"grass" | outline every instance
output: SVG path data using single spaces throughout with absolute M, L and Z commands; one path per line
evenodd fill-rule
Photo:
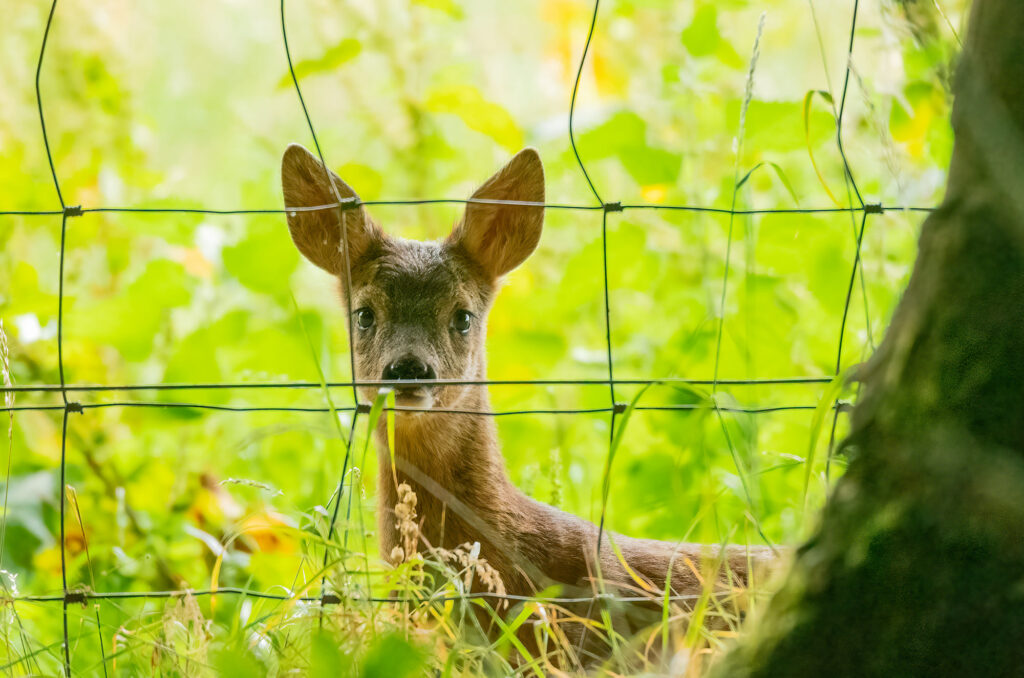
M 276 527 L 300 543 L 305 563 L 324 563 L 318 568 L 304 567 L 294 586 L 270 600 L 245 589 L 218 590 L 216 574 L 207 593 L 182 592 L 163 600 L 90 600 L 85 606 L 69 605 L 72 664 L 75 675 L 275 676 L 286 675 L 403 676 L 428 675 L 451 676 L 504 675 L 508 676 L 666 674 L 698 677 L 738 630 L 739 612 L 757 592 L 734 586 L 728 596 L 713 595 L 708 585 L 692 610 L 637 578 L 635 595 L 660 608 L 659 622 L 627 634 L 612 626 L 611 597 L 601 596 L 601 613 L 582 617 L 582 601 L 560 598 L 556 588 L 530 600 L 506 600 L 502 579 L 479 554 L 479 544 L 465 544 L 453 549 L 430 548 L 421 543 L 416 512 L 417 496 L 403 484 L 395 511 L 404 542 L 397 566 L 390 567 L 368 552 L 364 538 L 359 549 L 350 549 L 349 528 L 365 533 L 360 501 L 356 527 L 349 525 L 347 515 L 332 532 L 312 519 L 303 528 Z M 55 610 L 57 603 L 19 599 L 13 578 L 6 578 L 0 610 L 4 617 L 0 673 L 7 675 L 59 675 L 62 663 L 61 644 L 27 634 L 18 611 L 31 620 Z M 391 415 L 384 407 L 388 394 L 381 393 L 367 417 L 367 439 L 381 416 Z M 638 395 L 622 418 L 608 458 L 608 480 L 615 448 L 624 440 L 631 410 L 639 399 Z M 349 495 L 363 492 L 361 472 L 349 476 Z M 579 627 L 587 628 L 588 653 L 579 652 Z M 227 538 L 225 550 L 244 536 L 239 534 Z M 77 511 L 77 496 L 69 488 L 71 504 Z M 713 620 L 715 631 L 699 622 Z M 609 534 L 609 547 L 619 551 Z M 324 593 L 337 595 L 325 603 Z M 706 575 L 689 563 L 698 576 Z
M 579 619 L 568 606 L 549 596 L 505 605 L 485 598 L 460 598 L 488 568 L 469 548 L 461 547 L 435 560 L 436 553 L 415 557 L 393 569 L 374 573 L 380 588 L 394 587 L 396 602 L 368 602 L 356 596 L 323 607 L 313 598 L 301 598 L 298 591 L 286 600 L 266 601 L 241 593 L 229 598 L 227 594 L 203 597 L 184 594 L 166 601 L 140 604 L 107 601 L 94 606 L 94 617 L 86 610 L 71 610 L 73 662 L 76 675 L 125 674 L 201 676 L 324 675 L 429 675 L 454 676 L 503 675 L 579 675 L 586 673 L 570 629 Z M 606 662 L 587 667 L 589 672 L 605 675 L 644 674 L 700 675 L 709 662 L 736 633 L 736 619 L 708 594 L 698 602 L 697 615 L 720 616 L 727 622 L 718 632 L 686 630 L 690 612 L 674 601 L 663 601 L 662 622 L 627 637 L 618 635 L 602 618 L 587 621 L 591 638 L 609 646 L 615 638 L 617 650 Z M 0 667 L 7 675 L 54 674 L 59 670 L 60 646 L 30 639 L 3 638 L 8 661 Z M 380 654 L 401 655 L 405 673 L 378 673 Z M 128 620 L 116 626 L 102 621 L 102 617 L 125 614 Z M 331 580 L 342 572 L 335 562 L 324 572 Z M 539 651 L 526 647 L 530 639 Z

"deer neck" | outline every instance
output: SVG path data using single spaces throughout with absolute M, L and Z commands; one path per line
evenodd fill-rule
M 376 433 L 379 463 L 378 517 L 382 556 L 388 558 L 393 548 L 399 543 L 394 508 L 398 500 L 397 486 L 406 483 L 417 493 L 416 510 L 422 536 L 430 546 L 450 548 L 466 542 L 485 541 L 490 532 L 503 532 L 510 508 L 517 500 L 518 494 L 508 479 L 499 449 L 496 426 L 492 416 L 448 413 L 424 413 L 416 415 L 401 414 L 395 417 L 394 444 L 394 467 L 391 458 L 386 421 L 379 422 Z M 490 412 L 490 404 L 485 387 L 473 387 L 458 405 L 458 409 L 475 412 Z

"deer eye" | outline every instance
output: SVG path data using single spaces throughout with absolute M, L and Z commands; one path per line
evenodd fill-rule
M 355 318 L 358 328 L 362 330 L 368 330 L 375 324 L 375 317 L 373 311 L 368 308 L 361 308 L 355 311 Z
M 462 334 L 467 334 L 470 330 L 472 318 L 473 317 L 471 313 L 465 310 L 459 310 L 455 312 L 452 322 L 452 328 Z

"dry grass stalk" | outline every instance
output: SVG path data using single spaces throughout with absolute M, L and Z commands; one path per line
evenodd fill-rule
M 441 548 L 437 548 L 436 552 L 443 561 L 458 565 L 462 570 L 464 585 L 467 591 L 471 590 L 472 582 L 475 574 L 489 592 L 503 596 L 507 593 L 500 573 L 489 564 L 486 559 L 479 557 L 480 547 L 479 541 L 472 543 L 465 543 L 451 550 Z M 501 601 L 503 606 L 508 601 Z
M 394 509 L 397 520 L 396 525 L 400 535 L 401 545 L 394 548 L 391 554 L 392 561 L 396 563 L 409 562 L 417 555 L 417 549 L 420 533 L 416 512 L 417 498 L 416 494 L 407 483 L 402 483 L 397 487 L 398 501 Z
M 14 400 L 14 393 L 10 390 L 4 392 L 4 400 L 5 406 L 8 410 L 9 421 L 8 432 L 8 449 L 6 471 L 4 487 L 3 514 L 0 518 L 0 568 L 2 568 L 5 546 L 7 510 L 13 450 Z M 10 389 L 14 386 L 10 374 L 9 346 L 2 319 L 0 319 L 0 373 L 3 379 L 5 389 Z
M 162 623 L 162 642 L 153 643 L 153 664 L 183 675 L 195 675 L 202 672 L 201 667 L 208 665 L 208 645 L 212 635 L 212 621 L 205 618 L 196 599 L 192 595 L 186 594 L 165 607 Z

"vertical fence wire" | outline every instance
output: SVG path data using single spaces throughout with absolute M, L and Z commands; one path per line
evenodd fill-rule
M 851 211 L 851 224 L 854 229 L 855 250 L 853 263 L 844 302 L 837 344 L 837 353 L 834 377 L 839 378 L 842 368 L 842 357 L 843 343 L 853 290 L 858 271 L 860 269 L 866 321 L 869 325 L 866 288 L 861 260 L 861 248 L 869 214 L 881 209 L 880 205 L 866 205 L 862 197 L 846 155 L 843 144 L 843 121 L 850 79 L 859 5 L 859 0 L 854 0 L 840 101 L 836 119 L 836 143 L 842 162 L 848 199 L 851 188 L 862 211 L 861 226 L 857 231 L 854 215 Z M 825 476 L 827 481 L 831 474 L 831 466 L 836 440 L 836 434 L 839 417 L 838 396 L 833 402 L 833 414 L 826 456 Z
M 611 335 L 611 313 L 608 259 L 608 241 L 607 230 L 608 212 L 620 206 L 605 203 L 586 169 L 576 144 L 574 125 L 576 105 L 580 83 L 595 30 L 599 14 L 600 0 L 594 0 L 590 23 L 578 66 L 570 99 L 568 122 L 568 132 L 571 149 L 581 173 L 602 211 L 601 234 L 602 268 L 602 284 L 607 372 L 609 381 L 609 397 L 610 405 L 608 445 L 604 484 L 611 483 L 614 447 L 618 410 L 615 389 L 613 351 Z M 598 524 L 594 558 L 594 565 L 597 577 L 601 578 L 601 554 L 605 527 L 606 507 L 602 498 L 602 507 Z M 578 644 L 578 650 L 582 652 L 585 646 L 588 629 L 585 625 Z M 587 616 L 592 616 L 594 604 L 592 600 L 588 607 Z
M 40 86 L 40 81 L 45 52 L 57 5 L 57 0 L 53 0 L 48 15 L 36 68 L 35 85 L 36 98 L 42 135 L 46 154 L 58 200 L 62 209 L 61 220 L 59 262 L 57 337 L 58 368 L 63 406 L 59 478 L 60 482 L 58 493 L 61 578 L 63 593 L 62 609 L 63 651 L 65 676 L 71 677 L 71 666 L 68 615 L 68 599 L 66 541 L 65 519 L 66 503 L 67 434 L 69 413 L 73 410 L 67 396 L 63 357 L 63 314 L 65 257 L 68 209 L 64 202 L 51 151 L 47 132 Z
M 341 234 L 342 256 L 344 271 L 344 286 L 350 371 L 352 382 L 352 396 L 355 407 L 352 413 L 349 436 L 344 442 L 345 448 L 343 463 L 334 495 L 335 502 L 330 518 L 322 567 L 326 569 L 330 556 L 330 540 L 333 536 L 339 510 L 343 497 L 344 481 L 350 460 L 357 422 L 360 411 L 358 388 L 354 385 L 357 379 L 353 333 L 353 314 L 351 290 L 352 284 L 348 226 L 349 205 L 344 203 L 323 154 L 294 68 L 288 41 L 286 23 L 285 0 L 280 1 L 280 15 L 282 38 L 290 76 L 312 138 L 328 185 L 338 206 L 334 213 L 338 216 L 338 227 Z M 326 594 L 326 572 L 321 579 L 321 608 Z

